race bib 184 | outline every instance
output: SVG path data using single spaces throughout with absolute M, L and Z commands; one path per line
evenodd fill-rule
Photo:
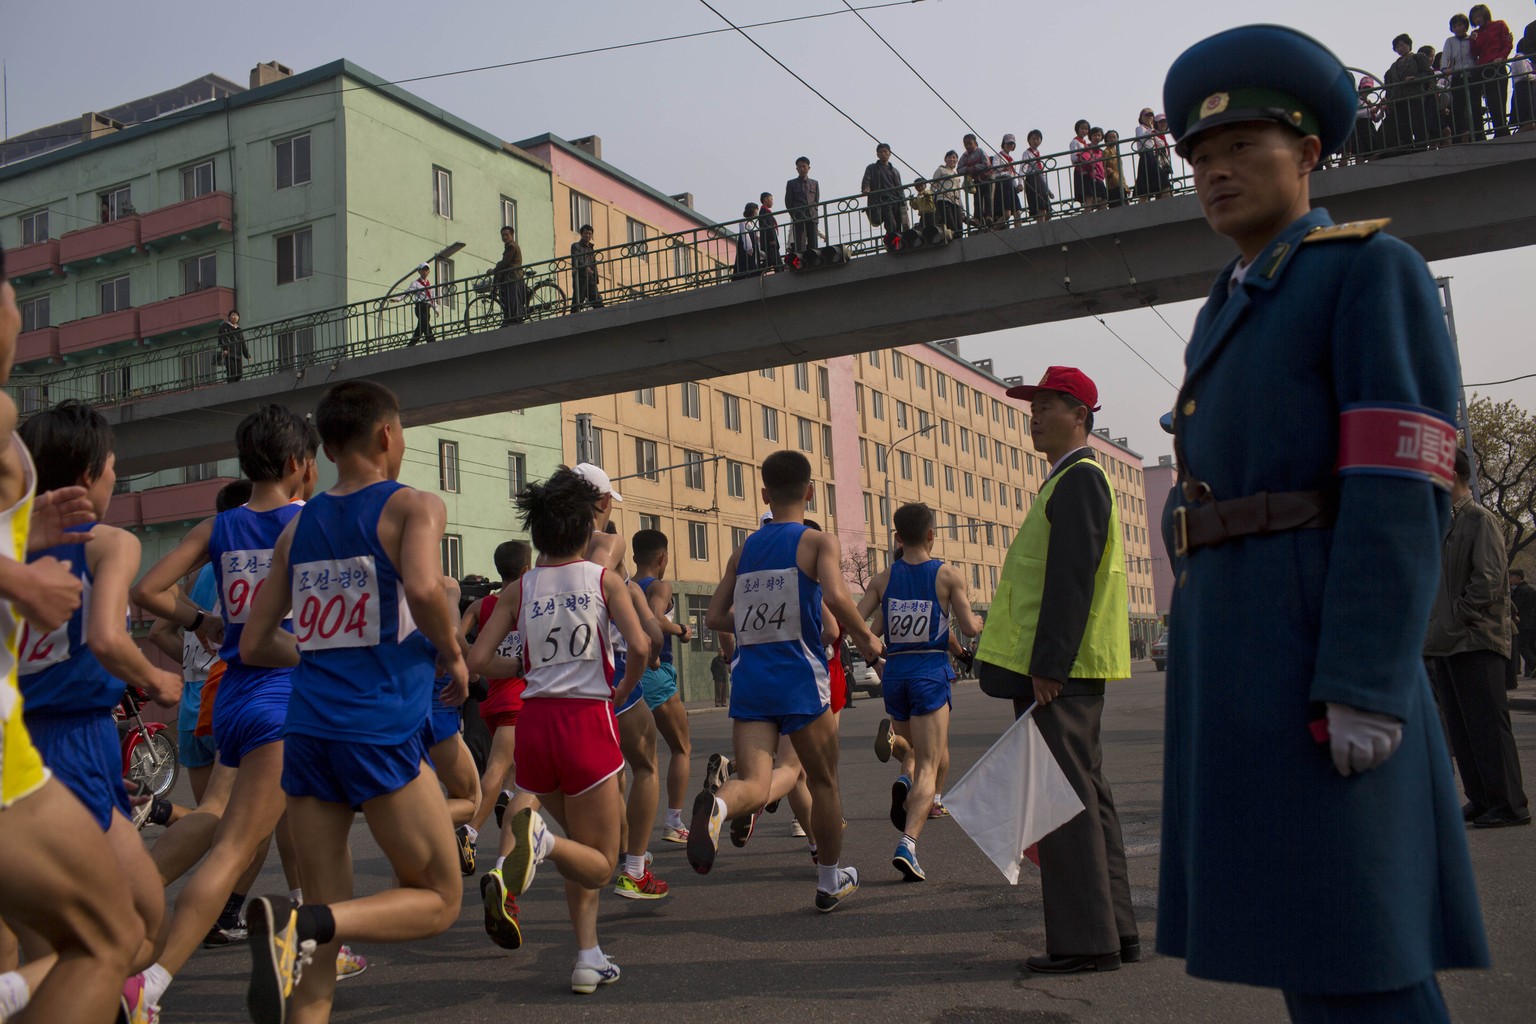
M 360 556 L 347 559 L 314 561 L 295 564 L 291 571 L 294 634 L 301 651 L 373 646 L 379 643 L 381 624 L 378 586 L 373 556 Z
M 802 637 L 802 626 L 800 620 L 799 573 L 796 567 L 786 569 L 760 570 L 738 575 L 734 595 L 735 634 L 738 644 L 750 645 L 780 642 L 799 642 Z

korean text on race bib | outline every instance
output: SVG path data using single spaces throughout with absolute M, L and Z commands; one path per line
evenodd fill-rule
M 501 658 L 521 660 L 523 651 L 523 640 L 520 632 L 513 630 L 507 634 L 497 646 L 496 655 Z
M 907 600 L 887 599 L 886 604 L 887 621 L 886 629 L 888 643 L 926 643 L 931 639 L 934 603 L 923 599 Z
M 738 575 L 734 595 L 735 634 L 738 644 L 752 645 L 779 642 L 799 642 L 803 636 L 800 618 L 799 573 L 796 567 L 786 569 L 760 570 Z
M 291 571 L 291 587 L 294 613 L 293 630 L 300 649 L 306 651 L 374 646 L 379 643 L 382 624 L 374 556 L 359 556 L 347 559 L 310 561 L 294 565 Z
M 529 665 L 539 667 L 598 659 L 601 646 L 600 600 L 598 594 L 588 591 L 555 595 L 530 602 L 526 610 L 526 638 Z
M 273 553 L 271 549 L 226 551 L 220 558 L 221 600 L 229 622 L 242 624 L 247 622 L 257 594 L 266 581 L 271 569 Z

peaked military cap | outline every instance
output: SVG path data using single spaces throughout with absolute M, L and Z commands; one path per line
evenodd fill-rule
M 1176 59 L 1165 77 L 1164 103 L 1179 154 L 1187 157 L 1192 141 L 1203 131 L 1222 125 L 1248 121 L 1269 121 L 1321 139 L 1323 154 L 1341 151 L 1354 125 L 1358 100 L 1353 78 L 1339 59 L 1322 43 L 1294 29 L 1276 25 L 1253 25 L 1226 30 L 1196 43 Z

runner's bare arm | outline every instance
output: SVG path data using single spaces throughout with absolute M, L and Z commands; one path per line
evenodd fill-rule
M 385 507 L 401 502 L 400 558 L 397 564 L 406 601 L 418 628 L 438 651 L 438 674 L 448 676 L 450 681 L 442 693 L 443 702 L 451 706 L 461 705 L 468 696 L 468 671 L 457 640 L 457 615 L 442 584 L 440 547 L 446 521 L 446 510 L 442 500 L 432 493 L 402 488 L 391 497 Z
M 630 597 L 631 602 L 642 625 L 651 642 L 651 653 L 646 665 L 652 669 L 660 665 L 660 651 L 665 638 L 662 628 L 662 622 L 652 611 L 645 594 L 633 580 L 625 580 L 624 586 Z
M 951 620 L 963 634 L 969 637 L 976 637 L 981 631 L 984 622 L 974 612 L 969 600 L 967 588 L 962 575 L 954 566 L 946 564 L 939 569 L 938 580 L 940 607 L 948 607 Z
M 521 602 L 521 582 L 513 582 L 503 589 L 489 619 L 481 629 L 468 657 L 469 670 L 487 678 L 495 679 L 522 677 L 525 668 L 518 660 L 501 656 L 496 652 L 502 640 L 515 629 Z
M 887 569 L 876 575 L 870 582 L 857 607 L 860 616 L 867 620 L 882 608 L 882 602 L 884 590 L 888 582 L 890 569 Z
M 86 643 L 106 671 L 130 686 L 147 691 L 154 700 L 163 705 L 174 705 L 180 700 L 182 683 L 180 674 L 167 672 L 153 665 L 127 632 L 128 588 L 140 564 L 141 544 L 132 533 L 102 524 L 95 529 L 84 551 L 93 580 L 86 625 Z M 180 664 L 180 646 L 178 642 L 175 660 Z
M 615 690 L 613 701 L 620 707 L 639 682 L 653 653 L 652 640 L 642 625 L 633 601 L 626 599 L 626 586 L 616 573 L 605 572 L 602 577 L 603 594 L 611 619 L 629 646 L 624 675 Z
M 209 561 L 208 548 L 214 521 L 212 517 L 200 523 L 185 535 L 180 543 L 151 567 L 129 592 L 133 603 L 157 618 L 168 618 L 186 628 L 190 628 L 193 619 L 186 616 L 186 606 L 178 606 L 176 591 L 181 579 L 196 572 Z M 220 616 L 206 615 L 198 631 L 199 636 L 216 640 L 222 637 L 223 624 Z
M 31 562 L 20 562 L 0 557 L 0 596 L 10 601 L 27 623 L 39 630 L 50 633 L 67 621 L 81 602 L 82 583 L 70 570 L 71 563 L 48 556 Z
M 842 575 L 840 543 L 835 535 L 817 531 L 808 531 L 802 537 L 802 544 L 809 540 L 814 546 L 817 579 L 821 583 L 824 601 L 845 630 L 851 640 L 869 662 L 880 656 L 884 645 L 871 631 L 854 602 Z
M 291 611 L 291 591 L 289 579 L 289 566 L 292 538 L 303 512 L 290 520 L 274 546 L 272 562 L 266 585 L 260 587 L 252 601 L 250 613 L 242 632 L 239 652 L 242 661 L 249 665 L 276 667 L 293 667 L 299 663 L 299 652 L 294 636 L 280 627 Z

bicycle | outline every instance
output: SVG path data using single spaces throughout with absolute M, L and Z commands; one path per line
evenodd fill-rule
M 465 307 L 465 332 L 490 330 L 501 327 L 505 316 L 495 287 L 494 271 L 476 277 L 472 284 L 472 295 Z M 532 269 L 524 269 L 524 284 L 523 319 L 527 320 L 562 313 L 566 306 L 566 295 L 552 275 L 534 283 L 538 276 Z

